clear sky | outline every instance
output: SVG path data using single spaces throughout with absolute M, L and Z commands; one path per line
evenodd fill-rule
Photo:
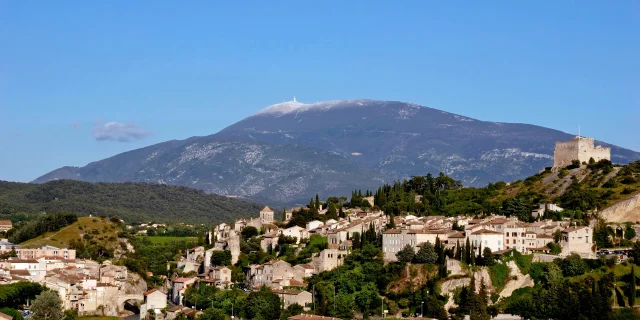
M 636 1 L 272 1 L 0 1 L 0 180 L 28 181 L 64 165 L 82 166 L 121 152 L 172 139 L 211 134 L 271 104 L 293 99 L 294 94 L 301 102 L 363 98 L 406 101 L 485 120 L 530 123 L 576 133 L 579 124 L 584 135 L 640 151 L 640 2 Z

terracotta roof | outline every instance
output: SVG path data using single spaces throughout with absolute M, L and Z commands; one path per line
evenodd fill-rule
M 12 226 L 12 222 L 9 220 L 0 220 L 0 226 Z
M 448 238 L 465 238 L 464 234 L 461 232 L 455 232 L 451 234 L 449 234 Z
M 30 276 L 30 274 L 28 270 L 10 270 L 10 274 L 12 275 L 25 276 Z
M 289 283 L 290 286 L 301 287 L 305 286 L 305 283 L 299 281 L 295 279 L 291 279 L 290 278 Z
M 13 317 L 1 312 L 0 313 L 0 319 L 7 320 L 12 320 L 13 318 Z
M 305 314 L 299 314 L 301 315 L 292 316 L 286 319 L 291 320 L 342 320 L 341 318 L 333 317 L 328 317 L 315 315 Z
M 158 292 L 162 293 L 163 295 L 167 295 L 166 294 L 162 292 L 157 290 L 158 289 L 152 289 L 144 293 L 144 296 L 147 296 L 153 293 Z
M 189 278 L 179 277 L 181 278 L 177 278 L 172 281 L 175 283 L 182 283 L 190 281 L 194 279 L 195 278 Z
M 184 308 L 184 306 L 176 306 L 172 307 L 167 311 L 172 312 L 178 311 Z
M 481 229 L 481 230 L 476 231 L 471 234 L 491 234 L 502 235 L 502 233 L 490 230 L 485 229 Z
M 260 211 L 263 212 L 274 212 L 267 206 L 266 206 Z

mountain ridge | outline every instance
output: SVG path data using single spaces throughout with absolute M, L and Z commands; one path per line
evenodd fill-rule
M 553 162 L 553 147 L 556 141 L 570 140 L 574 135 L 534 125 L 483 121 L 432 108 L 404 102 L 356 99 L 321 102 L 309 104 L 293 101 L 272 105 L 211 135 L 169 141 L 130 151 L 77 168 L 64 167 L 46 174 L 34 181 L 43 182 L 59 178 L 109 182 L 134 181 L 174 184 L 197 188 L 213 193 L 238 195 L 272 204 L 301 204 L 317 193 L 324 195 L 349 194 L 352 189 L 375 188 L 382 183 L 417 175 L 445 173 L 471 186 L 482 186 L 493 181 L 512 181 L 530 176 Z M 627 163 L 640 158 L 640 153 L 600 142 L 612 148 L 613 162 Z

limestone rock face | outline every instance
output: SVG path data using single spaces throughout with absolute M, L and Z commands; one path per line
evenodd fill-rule
M 624 201 L 622 201 L 612 206 L 601 211 L 600 214 L 602 218 L 609 222 L 625 222 L 629 221 L 633 222 L 640 221 L 640 193 Z

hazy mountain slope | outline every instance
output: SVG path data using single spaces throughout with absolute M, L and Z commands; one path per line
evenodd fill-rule
M 214 223 L 231 221 L 237 218 L 255 216 L 263 206 L 253 203 L 217 195 L 207 194 L 200 190 L 176 186 L 140 183 L 91 183 L 68 180 L 58 180 L 40 184 L 32 184 L 0 181 L 0 216 L 17 212 L 36 213 L 42 212 L 55 213 L 75 213 L 79 215 L 116 215 L 128 221 L 184 222 L 191 223 Z
M 135 181 L 174 184 L 192 187 L 219 194 L 240 195 L 268 203 L 306 203 L 316 192 L 322 195 L 348 195 L 351 190 L 375 188 L 382 183 L 415 175 L 443 172 L 472 186 L 482 186 L 491 181 L 510 181 L 524 178 L 552 164 L 554 143 L 559 140 L 569 140 L 572 136 L 562 132 L 533 125 L 486 122 L 429 108 L 401 102 L 365 100 L 351 100 L 307 104 L 288 102 L 271 106 L 210 136 L 195 137 L 180 141 L 171 141 L 128 152 L 78 168 L 63 167 L 35 180 L 41 182 L 63 178 L 90 181 Z M 612 146 L 613 162 L 625 163 L 640 158 L 640 153 Z
M 42 182 L 57 178 L 65 178 L 89 181 L 121 182 L 126 181 L 149 182 L 178 185 L 201 189 L 213 193 L 227 195 L 236 195 L 274 204 L 295 203 L 308 203 L 311 196 L 319 193 L 324 196 L 336 194 L 346 194 L 355 189 L 375 188 L 390 177 L 355 163 L 349 161 L 338 155 L 329 152 L 302 146 L 270 144 L 257 141 L 223 140 L 210 136 L 186 139 L 181 143 L 161 144 L 125 153 L 78 168 L 66 167 L 48 174 L 35 181 Z

